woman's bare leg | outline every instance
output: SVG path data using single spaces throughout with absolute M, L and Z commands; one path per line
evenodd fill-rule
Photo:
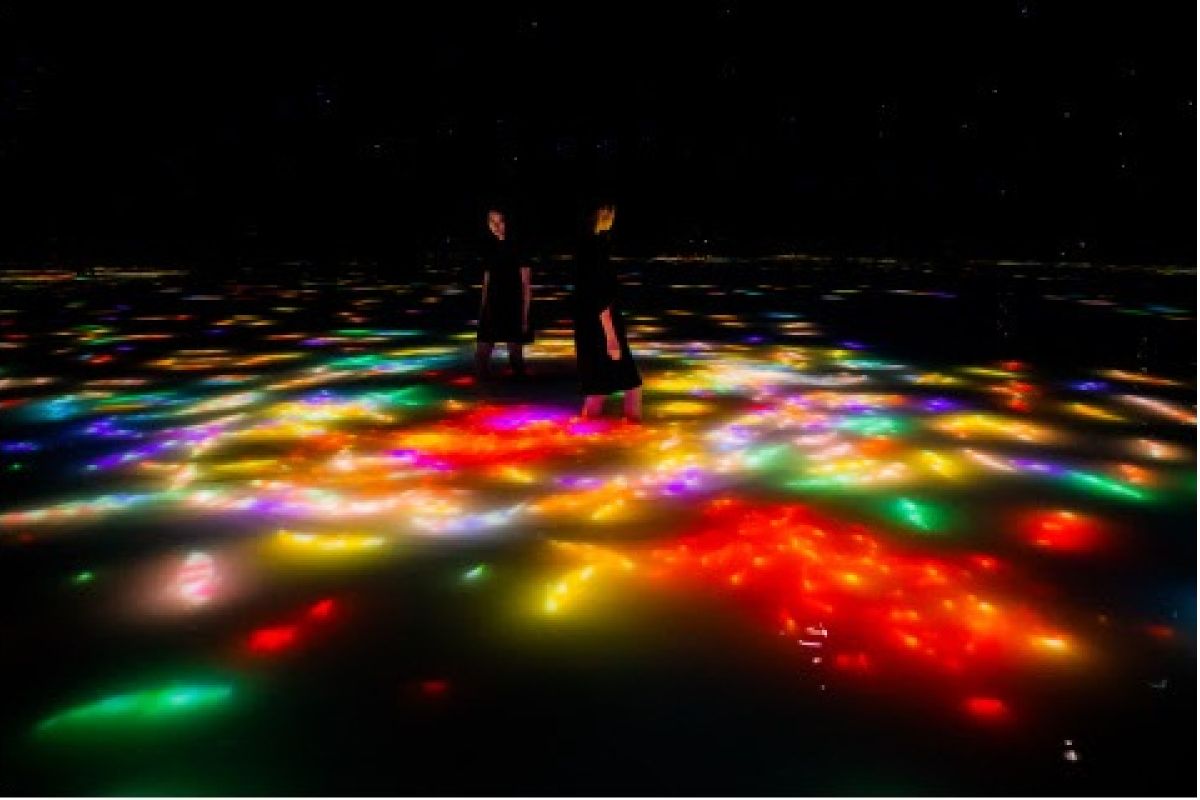
M 477 378 L 484 379 L 488 377 L 490 360 L 494 345 L 488 342 L 477 342 L 475 357 L 475 371 Z
M 581 415 L 585 418 L 595 418 L 602 415 L 605 395 L 586 395 Z
M 507 347 L 509 360 L 514 376 L 520 377 L 524 377 L 526 373 L 523 350 L 523 344 L 515 342 L 508 342 Z
M 624 392 L 623 403 L 623 412 L 626 419 L 633 422 L 640 422 L 642 418 L 642 391 L 641 386 Z

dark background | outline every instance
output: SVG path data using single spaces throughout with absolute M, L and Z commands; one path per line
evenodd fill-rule
M 604 192 L 619 201 L 620 248 L 630 253 L 705 252 L 1016 258 L 1147 263 L 1195 263 L 1195 5 L 1169 2 L 728 2 L 716 3 L 438 3 L 381 9 L 358 4 L 0 3 L 0 263 L 162 260 L 178 263 L 251 263 L 283 259 L 377 259 L 400 267 L 468 243 L 488 202 L 503 201 L 517 209 L 519 233 L 549 249 L 566 246 L 579 197 Z

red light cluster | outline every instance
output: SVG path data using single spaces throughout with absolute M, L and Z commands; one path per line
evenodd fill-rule
M 331 598 L 327 598 L 314 603 L 303 611 L 295 621 L 256 629 L 248 636 L 247 647 L 252 653 L 263 655 L 272 654 L 291 649 L 300 643 L 313 625 L 329 621 L 335 613 L 337 603 Z

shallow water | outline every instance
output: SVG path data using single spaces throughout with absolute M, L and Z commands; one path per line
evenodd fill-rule
M 269 279 L 204 285 L 184 275 L 101 271 L 87 281 L 31 270 L 7 282 L 1 304 L 0 565 L 10 691 L 2 715 L 4 789 L 29 793 L 1106 794 L 1195 792 L 1195 498 L 1194 275 L 1186 271 L 983 265 L 627 262 L 630 330 L 646 381 L 646 425 L 577 421 L 560 264 L 541 271 L 532 380 L 475 385 L 467 370 L 475 296 L 448 270 L 409 286 L 355 271 L 333 280 L 286 269 Z

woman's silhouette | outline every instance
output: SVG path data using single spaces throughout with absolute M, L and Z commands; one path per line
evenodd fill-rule
M 476 375 L 480 380 L 488 378 L 490 358 L 496 342 L 505 342 L 512 371 L 515 377 L 525 377 L 523 345 L 533 341 L 529 318 L 531 299 L 531 267 L 514 245 L 508 234 L 506 214 L 496 208 L 487 212 L 487 224 L 489 232 L 483 254 L 483 273 L 482 296 L 475 362 Z
M 624 391 L 624 417 L 631 421 L 641 421 L 641 378 L 627 342 L 625 329 L 620 310 L 619 283 L 609 259 L 610 234 L 615 218 L 615 207 L 603 204 L 589 215 L 575 259 L 574 299 L 575 345 L 580 383 L 585 399 L 582 413 L 585 418 L 601 415 L 606 395 Z

